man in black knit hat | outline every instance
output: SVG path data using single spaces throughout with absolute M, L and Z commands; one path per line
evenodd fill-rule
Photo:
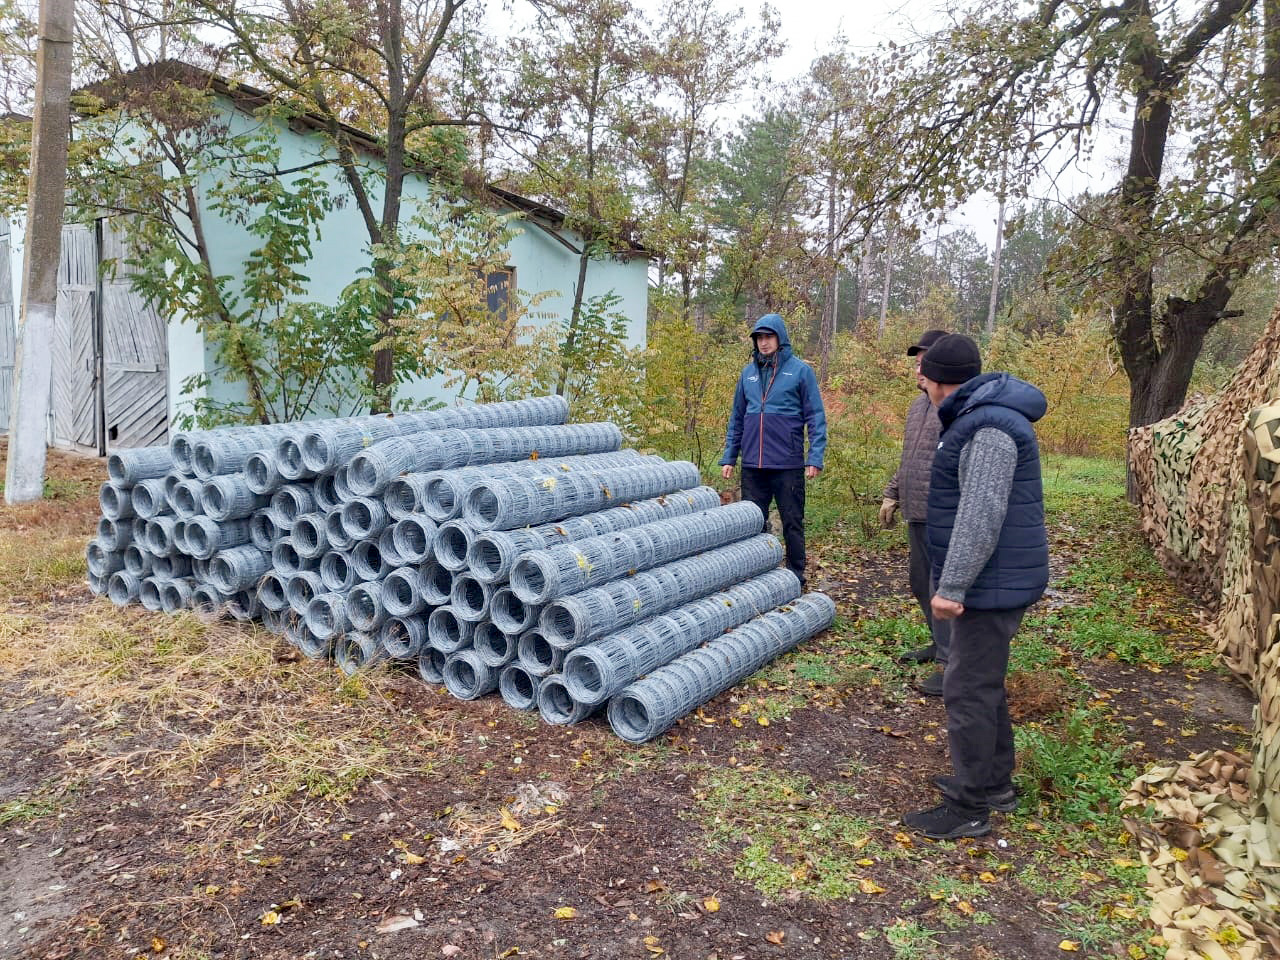
M 1018 799 L 1013 785 L 1014 743 L 1005 687 L 1010 643 L 1028 606 L 1040 598 L 1048 581 L 1048 559 L 1038 445 L 1032 424 L 1045 414 L 1045 395 L 1032 385 L 1004 373 L 982 374 L 979 347 L 967 336 L 950 334 L 934 342 L 921 361 L 922 384 L 938 411 L 941 433 L 930 477 L 927 530 L 935 591 L 930 604 L 934 618 L 951 622 L 950 650 L 942 685 L 953 774 L 934 779 L 943 799 L 937 806 L 905 815 L 903 823 L 930 838 L 941 839 L 982 836 L 990 831 L 989 812 L 1015 810 Z

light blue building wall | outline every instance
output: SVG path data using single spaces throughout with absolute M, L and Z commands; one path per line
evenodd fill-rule
M 523 224 L 508 245 L 507 265 L 515 269 L 515 284 L 525 295 L 546 294 L 529 323 L 568 322 L 578 270 L 578 256 L 527 219 L 534 215 L 522 211 Z M 302 272 L 311 278 L 308 299 L 331 304 L 368 262 L 368 231 L 340 172 L 332 170 L 332 195 L 345 199 L 326 215 L 313 248 L 313 261 Z M 624 259 L 593 260 L 588 271 L 587 297 L 612 292 L 620 298 L 618 309 L 627 318 L 628 346 L 644 346 L 648 292 L 648 260 L 641 253 Z M 171 318 L 169 333 L 171 415 L 189 408 L 191 398 L 183 395 L 181 386 L 191 375 L 215 371 L 213 351 L 190 318 Z M 306 129 L 294 130 L 274 120 L 262 120 L 237 108 L 228 97 L 218 95 L 233 133 L 271 123 L 281 152 L 279 167 L 288 170 L 333 155 L 319 134 Z M 205 210 L 205 228 L 215 273 L 234 276 L 259 241 L 242 226 Z M 397 399 L 411 401 L 434 399 L 451 403 L 458 388 L 446 391 L 442 377 L 405 384 Z M 402 221 L 412 216 L 416 207 L 430 202 L 433 190 L 427 177 L 410 173 L 405 182 Z M 244 396 L 243 384 L 214 382 L 209 389 L 216 399 L 238 399 Z M 543 226 L 559 231 L 573 246 L 580 246 L 581 238 L 543 219 Z M 381 195 L 374 193 L 374 210 L 380 211 Z M 213 184 L 212 179 L 201 186 L 204 196 Z M 380 161 L 367 155 L 363 161 L 372 166 Z

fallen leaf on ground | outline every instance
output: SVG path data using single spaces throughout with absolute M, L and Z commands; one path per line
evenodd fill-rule
M 463 952 L 461 947 L 453 944 L 446 944 L 441 949 L 441 954 L 445 957 L 450 958 L 458 956 Z
M 876 883 L 875 881 L 868 878 L 861 878 L 859 881 L 859 887 L 862 892 L 866 894 L 881 894 L 886 892 L 884 888 Z
M 709 913 L 717 912 L 720 908 L 720 902 L 714 897 L 709 897 L 703 900 L 703 908 Z
M 771 931 L 764 936 L 767 941 L 776 945 L 781 945 L 785 938 L 785 931 Z
M 1071 952 L 1078 952 L 1080 948 L 1079 942 L 1067 940 L 1062 940 L 1058 945 L 1060 950 Z
M 504 806 L 500 811 L 500 817 L 502 826 L 509 831 L 514 832 L 521 830 L 521 824 L 510 813 Z
M 571 906 L 564 906 L 556 908 L 553 915 L 557 919 L 573 919 L 579 916 L 577 909 Z
M 420 924 L 412 916 L 400 915 L 394 915 L 383 919 L 378 925 L 376 929 L 379 934 L 388 934 L 416 927 Z
M 281 916 L 276 910 L 269 910 L 264 913 L 260 919 L 261 925 L 268 926 L 278 925 L 281 920 Z

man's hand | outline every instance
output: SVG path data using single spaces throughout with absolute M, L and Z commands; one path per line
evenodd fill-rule
M 734 469 L 734 465 L 722 465 L 722 477 L 727 480 L 732 478 Z
M 821 469 L 813 465 L 805 467 L 805 477 L 808 479 L 813 479 L 817 477 Z
M 950 600 L 935 594 L 931 600 L 931 610 L 934 618 L 943 621 L 955 619 L 964 614 L 965 608 L 963 604 L 954 600 Z
M 893 527 L 895 523 L 895 516 L 898 506 L 898 501 L 890 498 L 886 498 L 882 500 L 879 511 L 879 520 L 882 528 L 887 530 Z

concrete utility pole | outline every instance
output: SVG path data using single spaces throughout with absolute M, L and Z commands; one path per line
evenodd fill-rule
M 55 312 L 62 218 L 65 200 L 67 152 L 70 124 L 70 92 L 74 22 L 73 0 L 40 0 L 36 101 L 34 115 L 21 324 L 18 332 L 4 497 L 9 504 L 37 500 L 43 496 L 46 455 L 47 425 L 50 402 Z

